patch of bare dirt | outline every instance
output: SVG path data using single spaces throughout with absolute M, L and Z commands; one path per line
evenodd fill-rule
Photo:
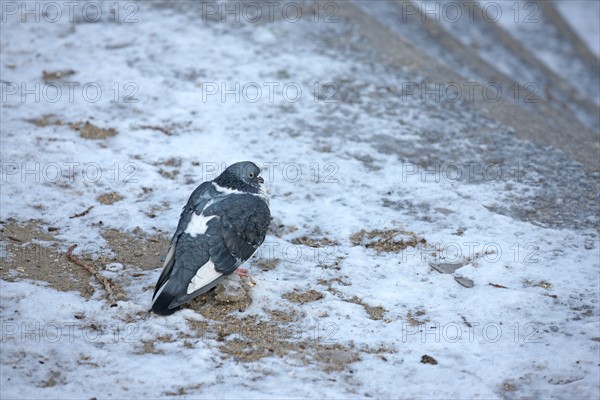
M 524 280 L 523 283 L 523 287 L 540 287 L 544 289 L 548 290 L 552 288 L 552 284 L 546 281 L 533 282 L 533 281 L 528 280 Z
M 292 244 L 309 246 L 314 248 L 339 245 L 339 243 L 334 240 L 330 239 L 326 237 L 316 238 L 312 238 L 304 236 L 290 240 Z
M 323 293 L 322 293 L 312 289 L 304 292 L 296 291 L 283 294 L 282 297 L 291 302 L 296 303 L 307 303 L 316 301 L 320 300 L 324 297 Z
M 163 266 L 163 260 L 161 256 L 166 256 L 169 243 L 169 239 L 161 232 L 150 235 L 137 228 L 130 233 L 112 229 L 107 230 L 102 233 L 103 238 L 107 241 L 110 247 L 115 253 L 114 262 L 118 262 L 125 265 L 134 265 L 146 270 L 156 269 Z
M 290 308 L 286 310 L 265 310 L 271 317 L 275 321 L 285 323 L 291 323 L 299 320 L 305 316 L 304 312 L 299 314 L 296 310 Z
M 182 159 L 180 158 L 171 157 L 171 158 L 165 160 L 160 162 L 153 163 L 153 165 L 161 167 L 158 172 L 162 176 L 168 179 L 175 180 L 179 176 L 180 172 L 180 168 L 182 165 Z
M 65 248 L 71 244 L 56 239 L 54 232 L 59 231 L 59 227 L 45 227 L 43 222 L 35 220 L 23 223 L 11 220 L 1 223 L 0 238 L 4 244 L 0 267 L 0 278 L 9 281 L 28 279 L 47 282 L 51 288 L 62 291 L 78 291 L 84 298 L 90 298 L 94 290 L 91 284 L 94 279 L 89 271 L 68 258 Z M 135 265 L 147 270 L 162 267 L 161 251 L 166 252 L 168 241 L 166 237 L 159 234 L 149 236 L 138 230 L 134 230 L 133 235 L 113 230 L 103 232 L 115 256 L 111 255 L 107 249 L 85 244 L 77 248 L 73 258 L 97 272 L 105 270 L 106 264 L 117 263 Z M 125 291 L 113 280 L 115 295 L 120 299 L 126 298 Z
M 172 157 L 160 163 L 162 165 L 164 165 L 170 167 L 176 167 L 178 168 L 182 166 L 182 159 L 180 158 Z
M 323 369 L 328 372 L 337 372 L 342 371 L 350 364 L 360 360 L 360 353 L 354 349 L 354 344 L 344 346 L 338 343 L 326 346 L 324 346 L 313 354 L 313 360 L 321 364 Z
M 336 270 L 338 271 L 342 269 L 342 264 L 346 257 L 344 256 L 340 256 L 334 255 L 337 253 L 337 247 L 331 249 L 335 250 L 327 254 L 327 253 L 323 255 L 323 262 L 319 264 L 319 268 L 326 269 Z M 335 256 L 335 260 L 333 257 Z
M 46 82 L 58 81 L 71 76 L 75 74 L 76 73 L 75 71 L 71 69 L 66 69 L 68 70 L 45 71 L 45 69 L 42 73 L 43 80 Z
M 277 266 L 281 261 L 281 259 L 277 258 L 260 258 L 253 261 L 252 264 L 257 267 L 262 271 L 269 271 L 275 269 Z
M 358 297 L 354 296 L 351 298 L 342 298 L 344 297 L 341 291 L 337 289 L 332 287 L 332 283 L 337 283 L 343 286 L 351 286 L 350 282 L 346 281 L 341 277 L 336 277 L 328 280 L 320 279 L 316 282 L 319 284 L 327 287 L 327 291 L 328 291 L 332 294 L 341 298 L 345 301 L 351 303 L 361 305 L 372 320 L 382 320 L 384 315 L 388 311 L 381 306 L 372 306 L 368 304 Z
M 60 376 L 61 378 L 61 372 L 57 370 L 50 370 L 48 379 L 42 381 L 36 386 L 44 388 L 53 387 L 58 383 L 62 384 L 66 384 L 66 380 L 65 379 L 60 379 Z M 56 382 L 59 378 L 61 382 Z
M 506 380 L 501 384 L 502 391 L 507 392 L 516 392 L 518 387 L 517 386 L 512 380 Z
M 100 140 L 115 136 L 119 133 L 113 128 L 101 128 L 93 124 L 88 121 L 85 122 L 81 122 L 69 123 L 69 127 L 74 130 L 79 132 L 80 136 L 83 138 L 93 140 Z
M 183 396 L 187 395 L 191 392 L 197 391 L 199 389 L 203 387 L 203 385 L 201 384 L 190 384 L 192 385 L 182 386 L 178 387 L 176 390 L 172 391 L 168 391 L 164 392 L 165 397 L 166 396 Z
M 424 324 L 430 321 L 428 318 L 424 317 L 426 315 L 426 311 L 424 310 L 418 310 L 413 313 L 412 311 L 408 311 L 406 318 L 410 326 L 416 326 Z
M 351 235 L 350 240 L 354 246 L 360 245 L 368 248 L 372 248 L 379 252 L 398 252 L 408 247 L 415 247 L 420 244 L 426 244 L 427 242 L 424 238 L 420 238 L 413 232 L 396 229 L 381 230 L 377 229 L 368 232 L 363 229 Z
M 149 354 L 164 354 L 164 350 L 156 349 L 154 340 L 150 340 L 152 341 L 143 341 L 141 342 L 142 344 L 137 350 L 132 353 L 138 355 Z
M 202 314 L 207 320 L 188 320 L 189 325 L 198 332 L 194 337 L 200 337 L 203 341 L 214 340 L 220 344 L 219 349 L 225 358 L 231 358 L 243 362 L 254 362 L 266 357 L 292 357 L 302 360 L 304 364 L 316 364 L 325 371 L 341 371 L 360 358 L 353 344 L 325 343 L 314 337 L 314 331 L 302 332 L 299 327 L 304 314 L 293 309 L 281 310 L 266 310 L 267 318 L 254 315 L 240 317 L 238 312 L 245 310 L 248 304 L 245 300 L 238 302 L 224 302 L 219 300 L 218 290 L 216 289 L 196 299 L 184 307 L 193 309 Z
M 124 197 L 123 196 L 116 192 L 109 192 L 101 195 L 96 198 L 96 200 L 102 204 L 107 205 L 111 205 L 115 203 L 124 199 Z
M 319 285 L 323 285 L 328 287 L 328 289 L 330 289 L 333 283 L 337 283 L 343 286 L 351 286 L 351 283 L 343 279 L 344 277 L 347 278 L 347 276 L 341 277 L 337 277 L 333 278 L 325 280 L 326 279 L 318 279 L 317 282 Z
M 176 180 L 177 176 L 179 175 L 180 171 L 178 170 L 172 169 L 174 170 L 167 170 L 162 168 L 158 170 L 159 174 L 165 178 L 173 180 Z
M 36 126 L 41 127 L 45 127 L 55 125 L 63 125 L 64 123 L 53 114 L 46 114 L 38 118 L 35 118 L 27 120 L 29 122 Z
M 254 315 L 240 318 L 234 315 L 221 315 L 220 320 L 211 322 L 199 321 L 189 321 L 190 325 L 194 328 L 203 339 L 213 339 L 220 343 L 219 348 L 225 358 L 231 358 L 243 362 L 254 362 L 266 357 L 292 357 L 300 360 L 305 364 L 315 364 L 325 371 L 329 372 L 345 370 L 353 362 L 360 360 L 360 355 L 352 343 L 346 345 L 338 343 L 324 343 L 320 342 L 304 332 L 298 332 L 297 317 L 297 313 L 287 313 L 290 317 L 282 320 L 278 318 L 271 321 L 265 321 Z
M 285 324 L 261 320 L 254 315 L 241 318 L 224 312 L 214 316 L 219 320 L 199 321 L 187 321 L 204 341 L 209 340 L 215 340 L 222 344 L 218 346 L 225 355 L 234 357 L 242 361 L 255 361 L 261 358 L 274 355 L 284 355 L 292 348 L 287 339 L 292 337 L 292 333 Z
M 40 117 L 27 120 L 29 122 L 38 127 L 57 126 L 68 125 L 70 129 L 78 131 L 81 137 L 86 139 L 97 140 L 104 139 L 115 136 L 119 133 L 113 128 L 101 128 L 88 121 L 82 122 L 73 122 L 65 123 L 53 114 L 45 114 Z
M 62 291 L 78 291 L 83 297 L 89 298 L 94 291 L 90 285 L 90 274 L 82 268 L 70 262 L 67 258 L 61 242 L 57 241 L 55 237 L 43 231 L 39 221 L 31 221 L 22 225 L 15 222 L 3 223 L 0 229 L 0 238 L 5 244 L 3 251 L 0 270 L 0 278 L 7 281 L 13 281 L 21 279 L 28 279 L 48 282 L 50 287 Z M 95 268 L 100 268 L 101 264 L 84 256 L 79 256 Z
M 144 211 L 144 215 L 145 214 L 150 218 L 156 218 L 157 214 L 166 210 L 170 207 L 170 204 L 166 201 L 162 200 L 160 203 L 152 205 L 148 211 Z M 146 189 L 148 188 L 143 188 Z
M 281 238 L 286 235 L 294 232 L 298 230 L 297 226 L 291 225 L 289 226 L 284 224 L 279 218 L 273 216 L 271 223 L 269 227 L 269 231 L 268 233 L 279 238 Z
M 233 335 L 231 340 L 223 340 L 223 344 L 219 348 L 222 353 L 233 357 L 237 360 L 248 362 L 256 361 L 269 356 L 277 356 L 281 357 L 286 356 L 295 349 L 297 344 L 285 339 L 292 338 L 292 331 L 283 326 L 269 322 L 256 320 L 256 317 L 250 317 L 231 322 L 236 330 L 232 332 L 228 330 L 219 330 L 222 338 Z M 224 327 L 221 323 L 220 327 Z
M 382 320 L 384 315 L 387 311 L 381 306 L 371 306 L 366 303 L 361 299 L 356 296 L 352 297 L 352 298 L 344 300 L 344 301 L 363 306 L 363 307 L 369 316 L 371 320 Z

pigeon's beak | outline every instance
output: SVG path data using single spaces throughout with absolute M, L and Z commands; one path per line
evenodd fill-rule
M 263 177 L 260 176 L 256 179 L 258 179 L 259 183 L 263 184 L 264 182 L 264 181 Z

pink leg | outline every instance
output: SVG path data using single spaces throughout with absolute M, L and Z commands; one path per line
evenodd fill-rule
M 250 275 L 247 269 L 242 268 L 238 268 L 233 272 L 241 277 L 250 277 Z

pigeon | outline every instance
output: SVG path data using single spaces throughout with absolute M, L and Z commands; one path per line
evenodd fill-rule
M 204 182 L 193 191 L 182 211 L 176 231 L 171 240 L 161 274 L 156 285 L 153 297 L 152 311 L 160 315 L 169 315 L 176 311 L 178 307 L 194 298 L 207 292 L 217 285 L 227 276 L 235 272 L 246 276 L 247 270 L 237 269 L 255 253 L 258 248 L 264 241 L 271 219 L 268 196 L 264 187 L 264 180 L 260 175 L 261 169 L 251 161 L 243 161 L 231 165 L 212 181 Z

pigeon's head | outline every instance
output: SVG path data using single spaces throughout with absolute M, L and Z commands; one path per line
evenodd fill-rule
M 253 193 L 265 193 L 264 186 L 264 179 L 260 176 L 261 170 L 257 165 L 249 161 L 243 161 L 231 165 L 214 181 L 220 186 L 225 187 L 230 189 Z

